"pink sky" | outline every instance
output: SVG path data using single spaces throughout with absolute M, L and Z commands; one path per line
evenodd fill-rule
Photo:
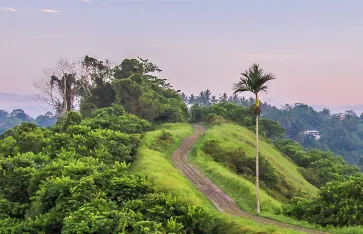
M 231 92 L 232 84 L 238 80 L 239 74 L 256 61 L 268 72 L 274 73 L 278 79 L 270 83 L 267 98 L 264 94 L 261 99 L 277 103 L 291 103 L 300 102 L 316 105 L 338 106 L 347 104 L 356 105 L 362 104 L 361 91 L 363 84 L 362 74 L 359 70 L 363 61 L 363 16 L 361 12 L 363 1 L 352 0 L 347 2 L 322 0 L 318 2 L 313 0 L 299 1 L 237 1 L 224 4 L 216 1 L 201 1 L 197 3 L 188 0 L 167 2 L 160 0 L 156 0 L 152 3 L 147 1 L 131 1 L 95 0 L 88 3 L 75 0 L 54 1 L 44 0 L 25 1 L 21 0 L 2 0 L 0 7 L 0 70 L 0 92 L 24 94 L 35 93 L 33 82 L 41 76 L 44 69 L 53 67 L 59 58 L 66 57 L 73 59 L 80 58 L 87 54 L 102 59 L 106 58 L 119 63 L 123 58 L 140 57 L 148 58 L 157 64 L 163 71 L 160 76 L 167 79 L 177 88 L 189 94 L 208 88 L 216 95 L 223 92 Z

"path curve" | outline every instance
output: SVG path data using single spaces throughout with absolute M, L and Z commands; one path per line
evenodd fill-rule
M 194 125 L 195 131 L 192 135 L 185 138 L 182 143 L 178 148 L 173 154 L 171 158 L 173 163 L 197 188 L 200 191 L 211 201 L 220 212 L 228 213 L 228 214 L 250 219 L 263 224 L 268 224 L 278 226 L 283 228 L 287 228 L 305 232 L 308 233 L 328 233 L 289 224 L 284 223 L 274 220 L 255 215 L 250 214 L 242 210 L 234 201 L 201 172 L 198 168 L 193 165 L 188 161 L 188 157 L 189 153 L 194 145 L 198 139 L 206 130 L 203 126 L 198 125 Z

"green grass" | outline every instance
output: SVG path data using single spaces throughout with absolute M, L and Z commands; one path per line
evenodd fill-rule
M 220 163 L 215 162 L 211 156 L 205 154 L 201 148 L 203 141 L 207 139 L 217 139 L 221 141 L 221 146 L 227 148 L 241 146 L 250 148 L 252 144 L 245 141 L 253 141 L 253 133 L 242 127 L 230 124 L 215 125 L 204 134 L 193 148 L 189 159 L 201 169 L 213 182 L 227 193 L 241 208 L 250 213 L 256 214 L 256 192 L 254 183 L 253 183 L 232 171 L 228 169 Z M 261 190 L 260 192 L 261 216 L 274 219 L 286 223 L 293 224 L 309 228 L 322 229 L 319 226 L 310 224 L 304 221 L 298 221 L 292 218 L 275 214 L 276 210 L 282 206 L 282 203 L 270 196 L 265 191 Z M 264 145 L 263 151 L 268 159 L 266 149 L 273 152 L 274 155 L 279 154 L 287 165 L 292 163 L 269 145 L 261 141 L 261 145 Z M 292 177 L 289 173 L 291 170 L 282 171 L 286 177 Z M 246 153 L 250 154 L 255 152 L 248 149 Z M 249 133 L 249 136 L 245 137 L 242 135 Z M 310 187 L 309 185 L 305 185 L 306 187 Z M 296 168 L 296 165 L 292 165 Z M 316 190 L 316 188 L 311 185 Z
M 210 212 L 226 221 L 234 224 L 237 231 L 232 233 L 287 234 L 296 234 L 301 232 L 288 229 L 284 229 L 271 225 L 262 225 L 251 220 L 219 213 L 206 197 L 195 188 L 193 184 L 182 175 L 171 163 L 171 155 L 185 137 L 192 134 L 194 130 L 191 125 L 183 123 L 181 124 L 167 124 L 158 126 L 157 130 L 147 133 L 144 138 L 138 153 L 136 161 L 132 165 L 130 170 L 134 172 L 141 172 L 147 175 L 160 190 L 183 197 L 187 203 L 201 206 Z M 232 198 L 236 201 L 239 206 L 249 212 L 254 213 L 255 205 L 255 189 L 254 184 L 230 171 L 221 165 L 213 161 L 211 157 L 204 154 L 200 149 L 202 137 L 193 149 L 190 159 L 216 184 L 220 187 Z M 247 130 L 237 126 L 229 124 L 225 124 L 221 126 L 215 126 L 206 133 L 205 137 L 216 137 L 224 139 L 223 147 L 234 147 L 241 142 L 254 141 L 254 134 Z M 262 216 L 272 218 L 287 223 L 313 228 L 314 226 L 301 221 L 297 221 L 292 218 L 274 214 L 273 210 L 283 205 L 279 202 L 261 190 L 261 198 Z M 162 153 L 151 149 L 156 137 L 160 135 L 162 130 L 168 130 L 172 135 L 175 143 Z M 361 227 L 348 227 L 343 229 L 331 228 L 324 229 L 328 232 L 340 234 L 358 234 L 363 232 Z M 271 151 L 273 155 L 280 154 L 271 146 L 266 144 L 262 149 Z M 251 147 L 250 153 L 254 155 L 254 149 L 247 143 L 241 143 Z M 284 175 L 289 175 L 287 169 Z M 284 161 L 287 166 L 289 164 Z
M 203 195 L 199 194 L 197 190 L 193 188 L 192 183 L 186 178 L 172 165 L 170 157 L 172 153 L 186 136 L 191 135 L 194 131 L 191 125 L 187 124 L 166 124 L 158 127 L 158 130 L 147 133 L 143 139 L 141 146 L 138 150 L 138 155 L 136 160 L 129 169 L 134 172 L 141 172 L 147 175 L 160 190 L 168 192 L 172 192 L 175 194 L 180 194 L 188 203 L 200 206 L 212 206 L 207 199 L 203 200 Z M 172 135 L 174 140 L 174 144 L 164 152 L 159 152 L 149 148 L 153 144 L 156 137 L 161 134 L 162 129 L 169 131 Z
M 229 191 L 228 196 L 233 194 L 234 199 L 240 207 L 248 212 L 253 213 L 255 209 L 256 201 L 255 185 L 248 180 L 238 175 L 224 167 L 222 164 L 215 162 L 211 156 L 205 154 L 201 149 L 201 139 L 194 147 L 189 158 L 192 162 L 198 166 L 212 181 L 225 191 Z M 272 212 L 276 209 L 280 208 L 282 204 L 278 201 L 271 197 L 266 193 L 262 189 L 260 192 L 260 197 L 261 207 L 267 211 Z
M 260 152 L 281 174 L 286 176 L 285 179 L 292 185 L 296 188 L 312 196 L 317 195 L 318 189 L 307 181 L 306 181 L 298 170 L 298 166 L 293 162 L 284 156 L 277 150 L 272 146 L 260 140 Z M 205 135 L 205 139 L 217 139 L 221 141 L 221 146 L 225 148 L 235 148 L 240 146 L 244 148 L 247 155 L 251 157 L 255 157 L 255 148 L 254 144 L 255 140 L 255 134 L 249 130 L 243 127 L 232 124 L 224 124 L 213 126 Z
M 222 164 L 215 162 L 211 156 L 205 154 L 201 149 L 201 139 L 194 147 L 189 158 L 196 165 L 219 187 L 224 191 L 244 210 L 255 215 L 256 201 L 256 194 L 255 185 L 248 180 L 236 174 L 223 166 Z M 292 218 L 275 214 L 276 210 L 283 206 L 280 202 L 270 196 L 265 191 L 261 190 L 260 192 L 261 216 L 278 220 L 282 222 L 315 229 L 321 229 L 319 226 L 310 224 L 304 221 L 298 221 Z
M 234 223 L 237 227 L 237 233 L 254 233 L 267 234 L 271 233 L 278 234 L 296 234 L 301 232 L 288 229 L 284 229 L 271 225 L 262 225 L 252 220 L 236 217 L 226 214 L 219 213 L 209 200 L 200 192 L 195 188 L 193 184 L 182 175 L 171 163 L 171 155 L 185 137 L 192 134 L 193 130 L 191 125 L 182 123 L 184 124 L 167 124 L 159 126 L 157 130 L 147 133 L 143 139 L 141 146 L 138 151 L 137 159 L 131 166 L 130 171 L 135 172 L 141 172 L 147 175 L 160 190 L 183 197 L 188 203 L 201 206 L 216 216 L 228 222 Z M 161 134 L 162 129 L 168 130 L 172 135 L 175 143 L 162 153 L 151 149 L 150 148 L 154 142 L 156 137 Z M 276 200 L 266 201 L 278 206 L 280 205 Z
M 363 232 L 363 226 L 358 226 L 360 227 L 352 227 L 336 228 L 327 228 L 327 232 L 328 231 L 332 233 L 339 234 L 362 234 Z
M 221 141 L 223 147 L 236 147 L 239 145 L 246 147 L 253 147 L 247 141 L 253 142 L 255 135 L 245 128 L 230 124 L 224 124 L 222 125 L 212 126 L 199 140 L 192 150 L 189 159 L 196 165 L 218 186 L 222 189 L 243 209 L 251 213 L 255 213 L 256 199 L 255 194 L 255 186 L 253 183 L 223 166 L 222 164 L 215 162 L 211 156 L 205 154 L 201 149 L 202 141 L 206 139 L 217 139 Z M 302 221 L 295 220 L 293 218 L 275 214 L 274 210 L 281 207 L 282 203 L 271 197 L 261 189 L 260 193 L 261 205 L 261 216 L 278 220 L 282 222 L 319 230 L 342 234 L 359 234 L 363 233 L 362 227 L 325 228 Z M 291 162 L 295 168 L 297 166 L 283 156 L 272 146 L 265 143 L 261 142 L 263 146 L 261 150 L 263 154 L 267 156 L 267 152 L 274 156 L 278 155 L 277 158 L 286 166 L 291 166 Z M 291 170 L 282 170 L 283 175 L 287 177 L 291 177 L 291 172 L 295 173 L 294 177 L 297 178 L 301 177 L 297 171 Z M 305 186 L 315 192 L 319 191 L 315 187 L 305 184 Z M 248 149 L 250 154 L 255 154 L 254 150 Z M 296 180 L 292 179 L 291 181 L 298 181 L 302 178 Z

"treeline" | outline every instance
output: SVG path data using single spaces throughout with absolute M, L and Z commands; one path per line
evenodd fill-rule
M 95 110 L 100 108 L 109 107 L 113 104 L 121 105 L 126 111 L 154 123 L 173 122 L 181 122 L 186 121 L 189 115 L 188 110 L 180 96 L 167 81 L 150 74 L 162 71 L 159 67 L 145 59 L 125 59 L 119 64 L 111 66 L 107 60 L 101 61 L 86 55 L 80 63 L 60 60 L 55 69 L 42 80 L 39 81 L 36 86 L 40 91 L 39 95 L 40 99 L 51 105 L 54 110 L 61 115 L 78 107 L 83 116 L 89 116 Z M 63 71 L 58 71 L 60 66 Z
M 261 118 L 273 120 L 279 123 L 284 130 L 285 137 L 297 142 L 305 148 L 310 149 L 314 148 L 332 152 L 343 157 L 348 163 L 363 167 L 363 113 L 359 117 L 354 111 L 349 110 L 344 113 L 336 114 L 332 114 L 329 109 L 324 109 L 320 111 L 316 111 L 310 106 L 300 103 L 293 105 L 286 104 L 283 108 L 278 108 L 265 102 L 261 102 Z M 189 95 L 182 94 L 184 102 L 189 105 L 208 106 L 218 103 L 227 101 L 235 103 L 243 107 L 248 108 L 256 102 L 253 98 L 247 98 L 236 95 L 228 95 L 226 92 L 218 96 L 214 95 L 209 89 L 200 92 L 198 95 Z M 318 141 L 314 137 L 307 135 L 303 135 L 306 130 L 318 130 L 321 137 Z
M 8 112 L 4 110 L 0 110 L 0 134 L 1 134 L 7 130 L 19 125 L 24 122 L 27 122 L 34 123 L 39 126 L 44 127 L 46 127 L 53 126 L 57 120 L 57 117 L 50 112 L 45 113 L 44 115 L 40 115 L 35 118 L 35 119 L 26 114 L 24 110 L 20 109 L 14 109 L 11 113 Z

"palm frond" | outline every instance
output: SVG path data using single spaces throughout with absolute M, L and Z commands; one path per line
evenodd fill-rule
M 260 68 L 259 64 L 255 63 L 241 74 L 240 80 L 236 83 L 235 83 L 233 88 L 234 92 L 235 93 L 244 92 L 248 91 L 253 93 L 256 94 L 262 91 L 266 92 L 267 90 L 266 82 L 267 82 L 276 78 L 270 73 L 265 74 L 263 69 L 261 68 Z
M 267 88 L 269 88 L 265 85 L 263 86 L 262 86 L 258 89 L 261 91 L 267 93 Z
M 234 94 L 242 92 L 252 91 L 250 89 L 250 85 L 248 84 L 248 80 L 243 78 L 241 78 L 240 81 L 239 81 L 233 85 Z
M 269 73 L 264 75 L 261 77 L 261 81 L 262 80 L 265 82 L 276 79 L 276 78 L 273 74 Z

